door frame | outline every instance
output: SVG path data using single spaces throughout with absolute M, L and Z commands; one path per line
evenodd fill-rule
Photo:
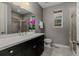
M 76 38 L 77 34 L 76 36 L 77 32 L 76 34 L 76 29 L 77 28 L 73 29 L 74 28 L 73 24 L 74 26 L 72 17 L 74 16 L 74 11 L 75 13 L 75 19 L 76 17 L 76 6 L 73 6 L 69 8 L 69 18 L 70 16 L 69 25 L 70 25 L 69 30 L 69 40 L 70 48 L 75 56 L 77 53 L 77 43 L 76 45 L 77 41 L 77 36 Z M 72 31 L 75 31 L 75 41 L 74 38 L 74 32 Z M 75 21 L 76 22 L 76 18 Z M 75 24 L 76 27 L 76 23 Z M 75 44 L 74 45 L 74 43 L 75 43 Z

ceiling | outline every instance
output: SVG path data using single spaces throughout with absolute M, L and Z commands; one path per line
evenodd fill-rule
M 43 8 L 49 7 L 52 6 L 63 3 L 64 2 L 38 2 L 39 5 Z

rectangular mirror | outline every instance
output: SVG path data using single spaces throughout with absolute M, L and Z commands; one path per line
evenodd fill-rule
M 11 3 L 6 3 L 8 2 L 4 3 L 0 3 L 0 10 L 1 8 L 0 15 L 0 25 L 1 23 L 0 28 L 0 35 L 5 34 L 9 34 L 16 33 L 25 32 L 33 30 L 35 30 L 35 20 L 36 22 L 35 18 L 36 16 L 32 13 L 18 6 Z M 18 3 L 17 1 L 16 5 Z

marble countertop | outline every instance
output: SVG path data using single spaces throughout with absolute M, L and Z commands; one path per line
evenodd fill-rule
M 26 41 L 31 40 L 34 38 L 38 37 L 42 35 L 44 35 L 44 33 L 35 33 L 33 34 L 25 35 L 21 35 L 15 36 L 4 38 L 0 38 L 0 50 L 2 50 L 10 47 L 21 43 Z

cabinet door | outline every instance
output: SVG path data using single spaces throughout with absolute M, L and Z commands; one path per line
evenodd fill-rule
M 0 52 L 0 56 L 13 56 L 17 54 L 17 50 L 13 47 L 11 47 L 6 49 L 5 49 L 1 51 Z
M 32 41 L 32 51 L 34 51 L 35 56 L 40 56 L 42 53 L 44 49 L 44 36 L 39 36 L 41 37 L 34 38 Z
M 23 49 L 23 55 L 26 56 L 35 56 L 36 54 L 32 46 L 30 46 L 28 47 Z
M 32 40 L 26 42 L 22 44 L 22 54 L 25 56 L 35 56 L 36 54 L 33 47 L 34 45 L 33 41 L 34 42 L 33 38 Z
M 10 47 L 1 51 L 0 52 L 0 56 L 17 56 L 22 55 L 21 48 L 21 46 L 20 45 L 17 45 Z
M 37 47 L 36 48 L 37 54 L 38 56 L 41 55 L 44 50 L 44 36 L 41 36 L 35 39 L 38 39 L 37 43 Z

